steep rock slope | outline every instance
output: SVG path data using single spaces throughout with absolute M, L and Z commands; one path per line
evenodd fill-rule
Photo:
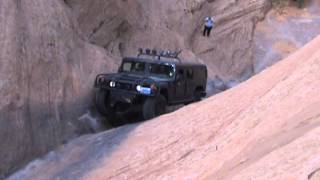
M 69 138 L 79 134 L 84 130 L 78 118 L 90 105 L 92 84 L 96 74 L 112 68 L 113 60 L 107 57 L 103 49 L 86 43 L 80 35 L 76 21 L 71 13 L 62 1 L 38 0 L 23 1 L 19 0 L 0 0 L 0 98 L 0 177 L 18 167 L 22 164 L 46 152 Z
M 103 47 L 113 54 L 118 57 L 131 55 L 135 55 L 139 47 L 144 47 L 160 49 L 171 49 L 175 50 L 179 49 L 183 49 L 182 58 L 192 61 L 198 61 L 206 63 L 209 68 L 210 79 L 213 79 L 217 75 L 226 81 L 233 79 L 240 80 L 246 79 L 254 72 L 253 68 L 252 53 L 252 43 L 255 25 L 258 21 L 262 19 L 270 7 L 270 2 L 266 0 L 245 0 L 241 1 L 231 0 L 217 0 L 213 1 L 205 0 L 189 0 L 185 1 L 175 0 L 149 0 L 126 1 L 112 0 L 107 1 L 99 0 L 85 0 L 81 1 L 73 0 L 66 0 L 67 4 L 72 8 L 76 15 L 81 28 L 88 40 L 93 43 Z M 205 16 L 213 16 L 216 21 L 216 28 L 214 28 L 210 38 L 202 37 L 203 21 Z
M 304 179 L 317 177 L 320 164 L 319 156 L 320 152 L 320 96 L 319 92 L 320 82 L 320 37 L 318 37 L 296 53 L 238 86 L 201 102 L 182 108 L 178 111 L 141 124 L 128 125 L 111 131 L 79 138 L 45 157 L 32 163 L 22 170 L 9 178 L 14 180 L 23 177 L 27 179 L 135 179 L 264 179 Z

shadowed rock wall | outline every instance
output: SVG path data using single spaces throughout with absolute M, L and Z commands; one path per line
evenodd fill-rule
M 94 78 L 97 73 L 112 69 L 113 60 L 108 57 L 103 49 L 87 43 L 81 37 L 80 32 L 71 12 L 62 1 L 40 0 L 1 0 L 0 5 L 0 99 L 0 177 L 20 166 L 26 162 L 52 149 L 57 145 L 85 131 L 84 125 L 77 119 L 90 107 L 92 86 Z

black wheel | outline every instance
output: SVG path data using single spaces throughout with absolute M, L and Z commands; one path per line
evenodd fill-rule
M 115 112 L 117 110 L 110 106 L 109 101 L 109 93 L 108 91 L 100 90 L 96 93 L 95 101 L 98 112 L 105 116 L 106 120 L 107 121 L 103 123 L 109 124 L 112 126 L 119 126 L 123 124 L 124 124 L 122 120 L 123 119 L 118 118 Z
M 198 90 L 195 90 L 194 95 L 194 102 L 197 102 L 201 100 L 202 96 L 202 94 L 201 96 L 202 92 L 200 89 L 196 89 Z
M 142 113 L 145 120 L 154 118 L 155 117 L 164 114 L 166 110 L 166 100 L 164 96 L 160 95 L 159 95 L 155 97 L 150 97 L 146 99 L 143 105 Z
M 100 88 L 100 90 L 96 92 L 95 97 L 95 101 L 96 107 L 99 113 L 100 113 L 105 116 L 109 114 L 111 108 L 108 103 L 109 97 L 109 92 L 107 91 L 101 90 Z

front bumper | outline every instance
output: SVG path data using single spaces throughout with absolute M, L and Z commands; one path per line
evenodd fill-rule
M 105 88 L 99 87 L 101 88 L 95 88 L 97 94 L 101 91 L 107 91 L 108 96 L 107 94 L 106 103 L 109 105 L 105 105 L 109 108 L 111 108 L 110 111 L 114 113 L 118 116 L 122 116 L 130 113 L 137 112 L 141 112 L 142 108 L 142 105 L 145 99 L 149 97 L 150 96 L 143 95 L 138 93 L 138 92 L 122 90 L 113 88 Z
M 121 90 L 115 90 L 109 89 L 109 102 L 111 106 L 113 106 L 118 103 L 136 104 L 137 103 L 142 99 L 141 94 L 140 96 L 137 92 L 133 92 Z

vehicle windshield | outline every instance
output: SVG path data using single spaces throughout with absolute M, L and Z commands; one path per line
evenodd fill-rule
M 172 78 L 174 75 L 174 67 L 170 65 L 164 64 L 150 64 L 149 69 L 150 75 L 153 76 L 161 78 Z
M 125 63 L 124 61 L 120 69 L 120 72 L 127 72 L 140 73 L 144 73 L 145 69 L 145 63 L 143 62 L 127 61 Z

